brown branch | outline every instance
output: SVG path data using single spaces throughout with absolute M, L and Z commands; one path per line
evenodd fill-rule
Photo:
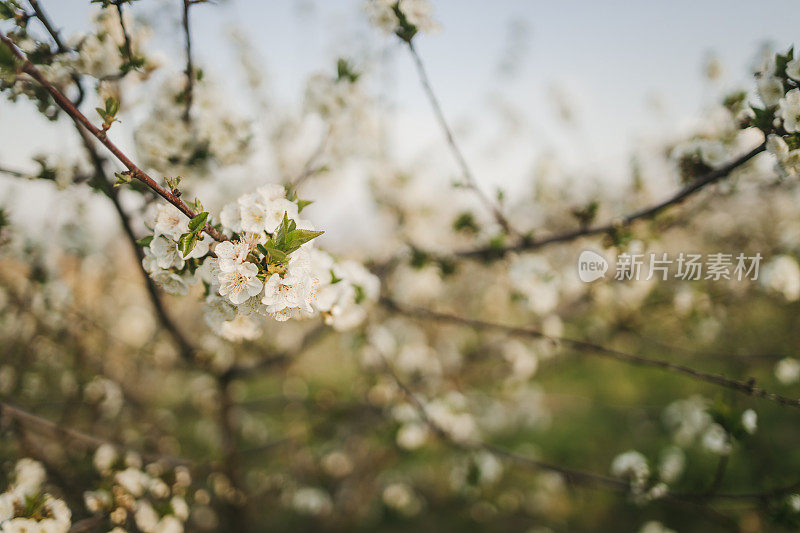
M 22 62 L 21 70 L 32 77 L 48 91 L 57 105 L 63 109 L 76 123 L 86 129 L 106 147 L 128 170 L 130 175 L 143 183 L 181 211 L 189 218 L 193 218 L 196 214 L 179 196 L 157 184 L 152 178 L 138 167 L 112 142 L 108 139 L 106 132 L 95 126 L 55 87 L 51 84 L 4 33 L 0 30 L 0 40 L 8 46 L 14 56 Z M 217 229 L 207 224 L 204 228 L 205 232 L 217 241 L 227 240 Z
M 785 397 L 756 387 L 754 379 L 744 381 L 728 378 L 720 374 L 712 374 L 683 365 L 624 352 L 589 342 L 575 339 L 559 337 L 550 337 L 538 330 L 525 327 L 520 327 L 467 318 L 448 313 L 438 312 L 423 308 L 404 308 L 391 299 L 385 297 L 380 300 L 386 308 L 396 313 L 419 320 L 435 320 L 457 324 L 480 330 L 489 330 L 500 331 L 515 336 L 543 339 L 566 346 L 580 352 L 634 365 L 652 367 L 675 373 L 732 390 L 750 396 L 763 399 L 784 406 L 800 408 L 800 400 Z
M 494 203 L 480 188 L 467 162 L 456 141 L 453 133 L 445 117 L 440 104 L 431 84 L 422 60 L 412 42 L 408 41 L 408 48 L 417 69 L 419 77 L 425 93 L 432 107 L 437 120 L 444 134 L 451 151 L 460 169 L 467 186 L 474 191 L 481 201 L 507 233 L 519 233 L 511 227 L 510 223 L 501 210 L 500 206 Z
M 628 226 L 639 220 L 651 218 L 668 208 L 681 203 L 688 198 L 705 187 L 718 181 L 765 150 L 764 142 L 747 153 L 715 169 L 691 182 L 671 196 L 664 200 L 626 215 L 617 220 L 600 225 L 584 227 L 555 234 L 538 240 L 530 239 L 524 239 L 518 243 L 507 246 L 499 247 L 486 246 L 468 250 L 457 251 L 452 255 L 465 258 L 494 259 L 503 257 L 510 252 L 518 252 L 534 250 L 552 244 L 569 242 L 584 236 L 607 234 Z
M 37 19 L 39 20 L 53 39 L 59 53 L 65 53 L 71 51 L 71 49 L 65 45 L 60 36 L 60 32 L 53 26 L 48 17 L 39 3 L 38 0 L 28 0 L 31 6 Z
M 109 183 L 105 176 L 104 160 L 96 151 L 91 138 L 86 131 L 76 125 L 77 130 L 82 140 L 95 171 L 95 181 L 111 201 L 119 218 L 127 239 L 136 256 L 138 267 L 144 281 L 148 296 L 155 311 L 160 323 L 173 339 L 178 348 L 179 353 L 185 361 L 190 362 L 195 360 L 196 350 L 180 331 L 167 312 L 161 299 L 160 294 L 142 262 L 144 255 L 142 248 L 138 244 L 128 215 L 124 210 L 119 199 L 119 191 Z

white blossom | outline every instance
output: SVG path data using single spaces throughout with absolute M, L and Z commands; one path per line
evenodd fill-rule
M 251 297 L 259 294 L 264 286 L 262 282 L 258 277 L 259 269 L 255 264 L 248 262 L 244 262 L 235 266 L 232 271 L 220 271 L 218 276 L 219 286 L 218 292 L 222 296 L 227 296 L 231 303 L 236 304 L 242 303 Z
M 768 107 L 772 107 L 778 104 L 781 99 L 784 95 L 784 90 L 782 81 L 780 79 L 773 76 L 764 76 L 757 80 L 757 88 L 758 94 L 764 104 Z
M 640 492 L 643 488 L 649 477 L 650 471 L 647 460 L 642 454 L 634 450 L 623 453 L 615 457 L 611 465 L 611 470 L 612 474 L 618 477 L 622 477 L 630 480 L 634 492 Z
M 767 138 L 766 148 L 768 152 L 776 157 L 780 161 L 785 160 L 789 154 L 789 148 L 787 144 L 781 136 L 773 134 L 769 134 Z
M 778 108 L 776 115 L 783 119 L 783 127 L 788 132 L 796 132 L 800 131 L 800 89 L 795 88 L 789 91 L 778 103 Z
M 757 427 L 757 414 L 753 409 L 748 409 L 743 412 L 741 419 L 741 422 L 743 427 L 747 433 L 752 434 L 756 433 Z
M 787 63 L 785 72 L 788 77 L 796 81 L 800 81 L 800 57 L 799 57 L 792 60 Z
M 95 452 L 93 460 L 93 463 L 98 472 L 102 474 L 109 474 L 112 466 L 117 459 L 118 455 L 116 450 L 112 444 L 104 443 L 99 446 Z

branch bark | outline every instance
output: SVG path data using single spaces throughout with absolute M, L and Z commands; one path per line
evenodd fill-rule
M 174 193 L 162 187 L 146 173 L 133 163 L 113 142 L 108 139 L 106 132 L 95 126 L 74 106 L 72 102 L 47 80 L 6 35 L 4 32 L 0 31 L 0 39 L 22 63 L 21 71 L 29 75 L 47 90 L 57 105 L 63 109 L 79 126 L 84 128 L 104 145 L 128 170 L 131 176 L 143 183 L 190 218 L 194 217 L 196 213 Z M 205 232 L 217 241 L 227 240 L 217 229 L 207 224 L 204 228 Z

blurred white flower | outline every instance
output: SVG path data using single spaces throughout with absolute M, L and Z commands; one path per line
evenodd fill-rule
M 787 385 L 800 381 L 800 361 L 794 358 L 786 357 L 777 362 L 774 369 L 774 373 L 776 377 L 782 384 Z
M 756 433 L 757 427 L 757 414 L 753 409 L 749 409 L 744 411 L 741 418 L 741 422 L 743 427 L 747 433 L 752 434 Z
M 783 83 L 780 79 L 773 76 L 762 76 L 757 82 L 757 88 L 758 94 L 762 101 L 767 107 L 776 106 L 784 95 Z
M 784 128 L 788 133 L 800 131 L 800 89 L 795 88 L 789 91 L 778 103 L 778 108 L 776 115 L 782 118 Z

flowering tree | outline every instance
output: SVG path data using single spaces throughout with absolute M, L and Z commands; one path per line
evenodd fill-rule
M 203 0 L 180 1 L 185 54 L 177 68 L 151 48 L 149 25 L 136 17 L 139 0 L 99 0 L 91 32 L 63 37 L 38 0 L 0 0 L 0 90 L 13 103 L 32 102 L 45 120 L 70 125 L 83 150 L 68 157 L 38 156 L 35 171 L 5 168 L 0 257 L 0 417 L 2 421 L 0 531 L 195 531 L 463 529 L 554 531 L 790 530 L 800 526 L 800 457 L 793 449 L 800 363 L 793 355 L 800 284 L 797 184 L 800 171 L 800 61 L 792 51 L 765 54 L 751 88 L 726 95 L 688 138 L 666 140 L 654 153 L 640 154 L 626 190 L 593 188 L 545 167 L 536 171 L 536 188 L 515 199 L 487 192 L 471 169 L 425 70 L 417 35 L 440 30 L 427 0 L 367 0 L 364 12 L 375 28 L 410 55 L 459 175 L 457 181 L 433 180 L 426 157 L 411 168 L 392 157 L 378 131 L 387 111 L 365 83 L 371 72 L 345 57 L 309 79 L 299 111 L 269 101 L 259 64 L 241 34 L 233 38 L 254 104 L 270 119 L 264 123 L 237 116 L 223 90 L 192 57 L 191 11 L 218 8 Z M 380 246 L 353 245 L 345 255 L 328 253 L 313 216 L 315 192 L 340 178 L 352 164 L 367 169 Z M 98 195 L 110 204 L 121 230 L 106 240 L 91 234 L 79 209 L 62 228 L 40 239 L 15 224 L 11 182 L 51 182 L 67 200 Z M 233 168 L 252 176 L 237 198 L 223 176 Z M 665 183 L 675 190 L 660 197 L 654 192 Z M 121 123 L 137 122 L 127 138 Z M 28 128 L 6 124 L 24 137 Z

